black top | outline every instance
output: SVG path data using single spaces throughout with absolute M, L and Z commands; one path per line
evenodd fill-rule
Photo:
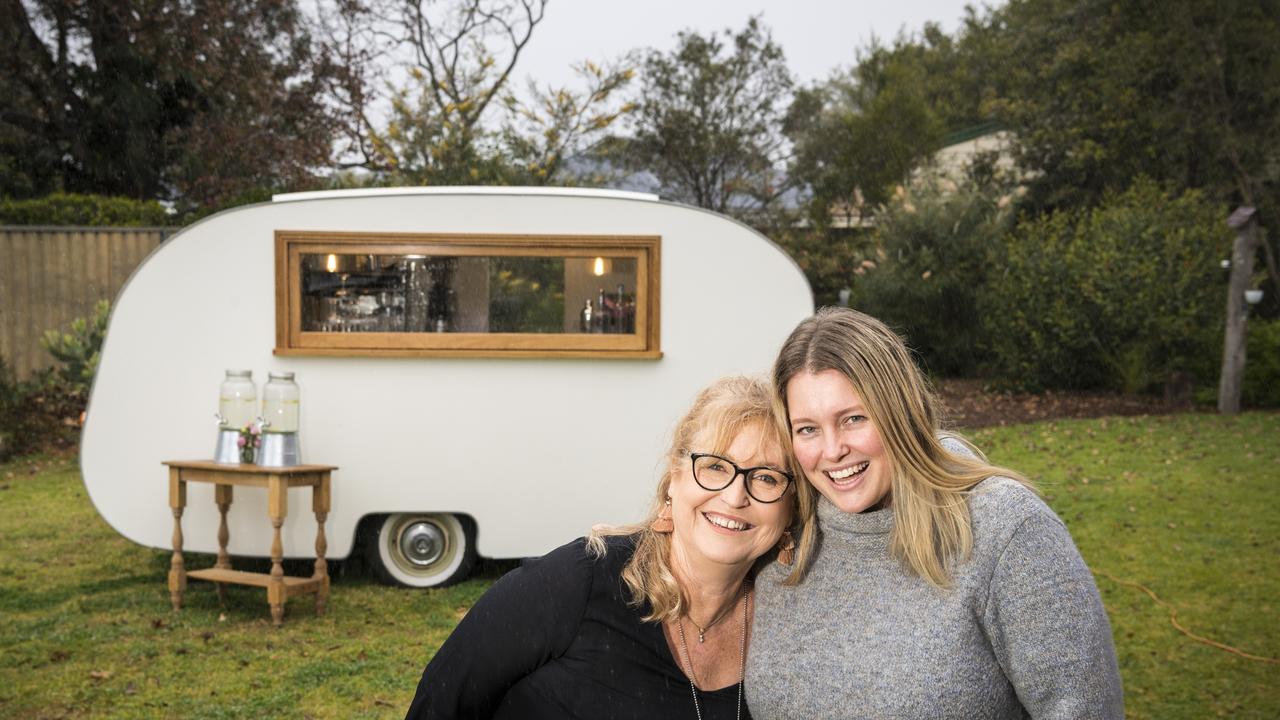
M 468 612 L 425 669 L 407 718 L 490 718 L 616 720 L 696 717 L 689 681 L 674 661 L 659 623 L 640 621 L 647 610 L 628 607 L 629 593 L 619 574 L 635 551 L 632 537 L 606 538 L 607 553 L 599 559 L 588 553 L 581 538 L 506 574 Z M 735 684 L 717 691 L 698 692 L 703 720 L 737 718 L 739 687 Z M 744 700 L 742 718 L 750 718 Z

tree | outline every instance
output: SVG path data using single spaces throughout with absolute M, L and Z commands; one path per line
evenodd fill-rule
M 629 82 L 634 72 L 622 64 L 609 67 L 586 61 L 576 68 L 583 87 L 542 87 L 531 82 L 521 95 L 510 89 L 512 76 L 523 51 L 545 11 L 546 0 L 469 0 L 443 5 L 422 0 L 382 1 L 341 0 L 335 20 L 325 23 L 330 53 L 345 60 L 346 74 L 333 92 L 351 120 L 340 166 L 371 169 L 381 181 L 415 184 L 547 184 L 573 181 L 571 160 L 591 152 L 628 108 L 617 102 L 618 90 Z M 377 127 L 368 113 L 379 64 L 399 57 L 408 68 L 409 82 L 391 92 L 389 120 Z M 377 27 L 393 28 L 390 33 L 378 33 Z
M 337 171 L 330 179 L 331 184 L 343 185 L 353 181 L 363 181 L 360 175 L 351 171 L 358 168 L 371 169 L 375 163 L 373 114 L 379 97 L 378 88 L 387 85 L 388 60 L 398 40 L 382 30 L 381 25 L 390 24 L 379 15 L 381 5 L 375 7 L 366 0 L 330 0 L 328 4 L 320 5 L 314 22 L 328 67 L 322 77 L 327 81 L 326 96 L 333 105 L 340 124 L 339 138 L 334 149 L 334 158 Z
M 947 132 L 955 132 L 986 123 L 993 118 L 986 104 L 1003 90 L 1003 73 L 992 62 L 991 44 L 999 37 L 997 30 L 983 24 L 973 8 L 968 7 L 963 27 L 952 38 L 935 23 L 927 23 L 918 35 L 901 35 L 889 46 L 873 40 L 868 48 L 860 52 L 856 66 L 848 73 L 851 81 L 860 88 L 860 100 L 864 103 L 893 88 L 895 84 L 909 80 Z
M 1038 177 L 1031 182 L 1031 200 L 1039 209 L 1097 203 L 1108 191 L 1124 189 L 1140 174 L 1185 188 L 1201 188 L 1223 203 L 1261 205 L 1274 210 L 1280 175 L 1276 149 L 1280 143 L 1280 2 L 1276 0 L 1172 0 L 1166 3 L 1115 3 L 1108 0 L 1013 0 L 986 19 L 989 27 L 999 29 L 998 63 L 1006 69 L 1008 89 L 992 106 L 997 115 L 1016 136 L 1018 161 Z
M 325 91 L 333 65 L 314 44 L 308 24 L 293 0 L 236 0 L 232 2 L 202 4 L 196 7 L 217 8 L 222 13 L 191 20 L 200 39 L 187 53 L 193 53 L 192 63 L 202 67 L 201 72 L 185 71 L 192 78 L 201 100 L 192 122 L 176 128 L 165 137 L 175 149 L 176 162 L 166 169 L 166 179 L 173 184 L 184 204 L 209 209 L 240 198 L 262 200 L 271 190 L 304 188 L 318 182 L 317 174 L 330 167 L 334 141 L 338 130 L 337 118 L 327 105 Z
M 587 61 L 575 66 L 575 71 L 585 82 L 584 90 L 578 91 L 567 88 L 539 87 L 533 82 L 529 83 L 528 100 L 522 101 L 512 93 L 504 99 L 509 115 L 502 132 L 502 144 L 510 160 L 528 184 L 539 185 L 568 180 L 565 176 L 572 172 L 582 175 L 582 170 L 568 167 L 573 161 L 597 159 L 609 139 L 612 128 L 635 110 L 634 103 L 615 103 L 616 95 L 630 83 L 635 74 L 625 60 L 617 66 L 606 67 Z
M 844 214 L 850 223 L 887 202 L 896 187 L 906 182 L 912 170 L 940 147 L 944 131 L 943 123 L 923 92 L 923 70 L 917 64 L 890 57 L 874 56 L 856 67 L 851 75 L 799 93 L 788 113 L 787 131 L 796 146 L 791 171 L 794 180 L 810 189 L 810 220 L 819 228 L 829 225 L 835 215 Z
M 971 7 L 962 29 L 953 39 L 934 24 L 927 24 L 919 35 L 901 35 L 889 46 L 873 40 L 869 47 L 859 52 L 856 65 L 798 93 L 786 117 L 786 131 L 796 150 L 790 171 L 795 182 L 808 190 L 810 223 L 819 228 L 832 224 L 854 225 L 877 212 L 903 184 L 941 148 L 948 133 L 965 131 L 992 121 L 989 103 L 1003 90 L 1003 71 L 992 62 L 996 56 L 991 47 L 999 37 L 999 29 L 984 23 Z
M 0 113 L 0 192 L 29 196 L 56 190 L 121 195 L 137 198 L 172 198 L 188 204 L 215 204 L 260 184 L 286 185 L 305 181 L 316 167 L 327 164 L 333 122 L 320 100 L 319 64 L 300 14 L 292 0 L 246 0 L 193 4 L 172 0 L 153 0 L 138 3 L 121 0 L 0 0 L 0 88 L 10 100 Z
M 452 107 L 443 115 L 428 92 L 406 87 L 395 92 L 390 99 L 391 117 L 383 129 L 371 129 L 369 133 L 372 159 L 366 166 L 396 184 L 425 185 L 470 185 L 507 184 L 511 172 L 508 164 L 491 141 L 491 135 L 481 126 L 461 127 L 454 122 L 456 111 Z M 419 71 L 411 74 L 416 84 L 428 82 Z
M 651 50 L 643 64 L 643 81 L 631 136 L 617 146 L 624 163 L 633 170 L 652 173 L 664 195 L 721 212 L 749 213 L 770 207 L 787 188 L 782 169 L 788 148 L 780 130 L 782 117 L 793 83 L 782 52 L 758 19 L 752 18 L 741 32 L 704 36 L 692 31 L 678 33 L 677 47 L 669 55 Z
M 368 140 L 359 146 L 363 166 L 414 182 L 437 184 L 468 184 L 501 182 L 503 170 L 482 122 L 489 108 L 500 98 L 522 52 L 544 15 L 547 0 L 467 0 L 443 5 L 425 0 L 399 0 L 372 4 L 371 14 L 392 29 L 391 45 L 409 51 L 411 84 L 392 96 L 392 118 L 385 129 L 363 128 Z

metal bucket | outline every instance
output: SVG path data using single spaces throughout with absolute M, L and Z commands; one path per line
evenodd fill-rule
M 261 436 L 261 446 L 257 449 L 256 464 L 265 467 L 285 467 L 301 465 L 300 443 L 297 433 L 282 433 L 264 432 Z

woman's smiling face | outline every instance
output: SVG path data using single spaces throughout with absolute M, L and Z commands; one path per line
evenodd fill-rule
M 794 491 L 790 491 L 776 502 L 762 503 L 753 499 L 746 491 L 745 480 L 740 474 L 723 490 L 709 491 L 699 486 L 693 476 L 689 458 L 686 454 L 678 459 L 669 492 L 674 525 L 673 552 L 681 557 L 681 562 L 702 563 L 708 562 L 746 568 L 774 547 L 792 519 Z M 786 467 L 784 453 L 777 443 L 766 440 L 761 423 L 751 423 L 741 430 L 720 455 L 745 468 L 766 466 L 781 470 Z M 703 432 L 692 449 L 696 452 L 715 450 L 709 445 L 713 433 Z
M 786 397 L 794 452 L 810 483 L 835 506 L 844 512 L 857 513 L 888 503 L 892 473 L 889 460 L 884 451 L 879 432 L 869 417 L 862 401 L 847 378 L 837 370 L 825 370 L 815 373 L 799 372 L 786 383 Z

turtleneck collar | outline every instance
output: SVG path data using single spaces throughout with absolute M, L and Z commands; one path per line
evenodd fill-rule
M 863 513 L 848 513 L 841 510 L 824 497 L 819 496 L 817 508 L 817 519 L 822 532 L 828 534 L 875 535 L 889 534 L 893 526 L 893 509 L 889 508 Z

